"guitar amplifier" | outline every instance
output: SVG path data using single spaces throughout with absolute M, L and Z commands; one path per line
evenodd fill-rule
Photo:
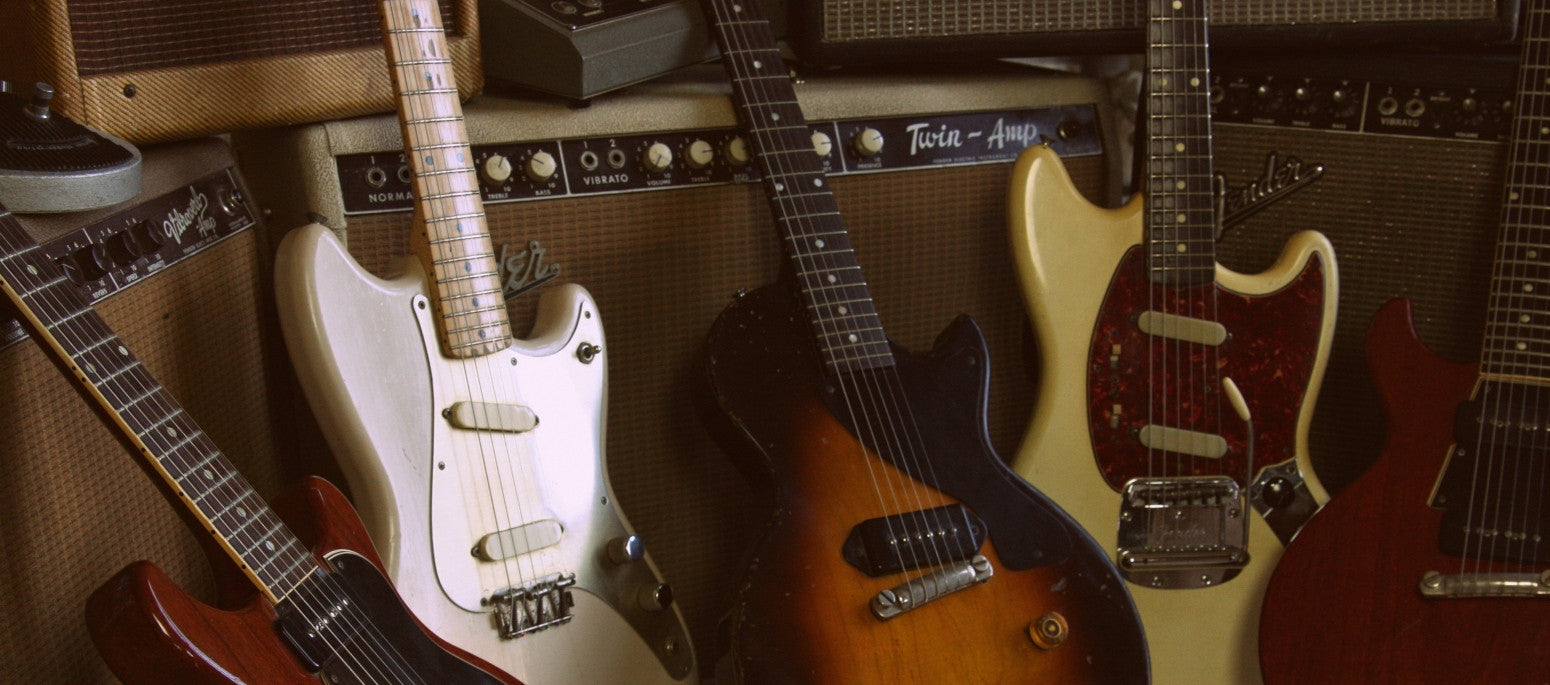
M 730 608 L 745 548 L 757 537 L 768 514 L 695 413 L 704 335 L 737 292 L 776 280 L 784 260 L 765 194 L 741 160 L 726 74 L 710 64 L 599 97 L 587 108 L 480 96 L 464 108 L 476 163 L 482 171 L 486 213 L 506 279 L 513 322 L 522 331 L 533 321 L 535 296 L 525 291 L 561 281 L 581 283 L 596 297 L 610 352 L 606 456 L 618 503 L 648 547 L 679 602 L 707 674 L 724 647 L 716 637 L 716 621 Z M 1015 449 L 1031 415 L 1034 390 L 1022 360 L 1025 314 L 1007 246 L 1005 209 L 1011 162 L 1025 145 L 1057 137 L 1076 151 L 1067 161 L 1081 188 L 1097 201 L 1107 201 L 1115 171 L 1104 130 L 1106 91 L 1097 80 L 1020 68 L 938 76 L 826 75 L 798 81 L 799 100 L 828 159 L 832 186 L 888 329 L 908 347 L 925 350 L 956 313 L 972 313 L 986 330 L 994 361 L 990 402 L 991 436 L 1003 454 Z M 237 137 L 238 152 L 273 231 L 317 220 L 338 231 L 363 267 L 384 276 L 407 250 L 411 198 L 400 176 L 401 144 L 393 118 L 373 117 Z M 557 175 L 532 182 L 528 160 L 541 150 L 557 161 Z M 850 141 L 867 128 L 882 134 L 882 150 L 863 157 Z M 509 182 L 491 182 L 490 170 L 513 170 Z M 642 168 L 647 151 L 656 165 L 668 161 L 658 172 Z
M 72 119 L 136 143 L 151 143 L 240 130 L 391 111 L 395 108 L 384 57 L 378 3 L 359 0 L 290 0 L 251 2 L 244 0 L 174 0 L 129 3 L 122 0 L 39 0 L 0 3 L 0 26 L 6 27 L 7 48 L 0 52 L 0 77 L 23 83 L 43 81 L 56 87 L 55 107 Z M 465 98 L 482 87 L 476 0 L 442 0 L 441 7 L 457 82 Z
M 791 16 L 788 37 L 802 59 L 819 65 L 890 61 L 905 56 L 934 58 L 1140 52 L 1145 45 L 1146 1 L 1139 0 L 790 0 Z M 1212 47 L 1254 49 L 1339 46 L 1350 49 L 1398 45 L 1437 45 L 1480 46 L 1510 40 L 1515 34 L 1519 0 L 1211 0 Z
M 1415 301 L 1416 325 L 1423 340 L 1435 351 L 1457 362 L 1479 361 L 1485 300 L 1500 216 L 1516 69 L 1516 59 L 1405 56 L 1382 60 L 1227 61 L 1213 71 L 1213 138 L 1216 170 L 1228 176 L 1228 204 L 1261 203 L 1268 195 L 1275 203 L 1224 234 L 1218 255 L 1222 264 L 1252 274 L 1268 267 L 1290 234 L 1307 228 L 1323 231 L 1333 242 L 1340 271 L 1339 311 L 1334 345 L 1312 423 L 1311 455 L 1321 482 L 1334 493 L 1349 483 L 1377 458 L 1385 436 L 1382 409 L 1366 367 L 1364 342 L 1368 325 L 1379 304 L 1401 295 Z M 1324 165 L 1321 179 L 1273 199 L 1317 164 Z
M 273 309 L 269 252 L 228 145 L 216 138 L 143 148 L 142 191 L 132 201 L 87 213 L 15 216 L 50 256 L 65 266 L 84 296 L 265 497 L 273 498 L 281 486 L 312 472 L 338 477 L 290 370 Z M 0 310 L 0 455 L 0 547 L 5 550 L 0 590 L 7 598 L 6 619 L 0 622 L 0 680 L 11 682 L 115 682 L 89 640 L 82 612 L 88 595 L 132 560 L 150 559 L 204 601 L 215 601 L 213 582 L 198 539 L 186 530 L 175 503 L 167 502 L 151 478 L 58 369 L 0 306 Z

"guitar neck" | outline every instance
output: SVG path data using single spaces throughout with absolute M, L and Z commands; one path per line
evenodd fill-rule
M 1208 43 L 1208 0 L 1149 0 L 1145 139 L 1147 143 L 1148 265 L 1153 282 L 1187 285 L 1213 282 L 1215 263 L 1215 229 L 1210 111 Z
M 476 357 L 509 347 L 512 337 L 492 242 L 490 238 L 438 5 L 434 0 L 385 0 L 381 3 L 384 43 L 397 99 L 397 109 L 415 201 L 415 228 L 410 242 L 431 280 L 432 300 L 441 323 L 440 338 L 444 354 L 454 358 Z
M 704 0 L 732 84 L 733 98 L 744 131 L 749 135 L 774 218 L 779 226 L 804 304 L 826 365 L 834 374 L 890 366 L 895 362 L 873 301 L 813 144 L 810 130 L 804 118 L 772 32 L 757 0 Z
M 1550 153 L 1550 112 L 1544 103 L 1550 91 L 1550 0 L 1528 0 L 1524 14 L 1523 41 L 1500 233 L 1491 283 L 1480 369 L 1486 376 L 1550 386 L 1550 325 L 1550 234 L 1550 167 L 1543 162 Z
M 30 332 L 72 377 L 97 408 L 110 419 L 127 445 L 146 460 L 205 530 L 211 531 L 221 545 L 271 601 L 277 602 L 319 567 L 305 545 L 287 528 L 193 420 L 147 370 L 84 299 L 10 213 L 0 207 L 0 285 L 20 313 Z

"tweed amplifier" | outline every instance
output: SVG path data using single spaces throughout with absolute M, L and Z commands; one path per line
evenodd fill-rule
M 1364 341 L 1373 312 L 1384 302 L 1400 295 L 1414 300 L 1418 332 L 1429 347 L 1458 362 L 1477 361 L 1484 323 L 1482 315 L 1499 220 L 1515 69 L 1514 59 L 1406 56 L 1383 61 L 1337 60 L 1222 64 L 1213 70 L 1213 129 L 1216 169 L 1238 185 L 1229 191 L 1228 202 L 1248 202 L 1280 192 L 1280 187 L 1316 163 L 1324 166 L 1323 178 L 1294 192 L 1223 236 L 1218 255 L 1222 263 L 1242 272 L 1258 272 L 1269 265 L 1289 235 L 1303 229 L 1321 230 L 1333 241 L 1340 268 L 1339 316 L 1329 367 L 1317 402 L 1310 447 L 1318 477 L 1333 492 L 1347 485 L 1379 455 L 1384 438 L 1382 409 L 1365 364 Z
M 258 3 L 241 0 L 169 0 L 161 2 L 124 2 L 120 0 L 42 0 L 0 3 L 0 26 L 6 27 L 7 50 L 0 51 L 0 77 L 26 83 L 42 80 L 56 87 L 55 107 L 74 120 L 140 144 L 253 128 L 393 111 L 394 103 L 385 64 L 377 4 L 358 0 L 287 0 Z M 476 0 L 444 0 L 440 3 L 457 82 L 465 98 L 482 86 Z
M 961 57 L 1054 55 L 1106 52 L 1141 52 L 1147 5 L 1143 0 L 791 0 L 788 37 L 802 59 L 819 65 L 890 61 L 902 56 Z M 1210 9 L 1212 47 L 1250 49 L 1341 46 L 1350 49 L 1400 45 L 1450 45 L 1475 47 L 1509 41 L 1515 33 L 1519 0 L 1212 0 Z
M 721 650 L 714 625 L 730 605 L 744 550 L 768 519 L 747 483 L 713 441 L 693 410 L 703 336 L 737 291 L 775 280 L 783 260 L 769 207 L 736 131 L 725 72 L 712 64 L 599 97 L 587 109 L 481 96 L 464 108 L 489 219 L 510 295 L 562 280 L 583 284 L 596 298 L 610 350 L 606 451 L 611 482 L 622 510 L 646 543 L 679 602 L 707 674 Z M 797 90 L 883 317 L 903 345 L 927 350 L 936 332 L 959 312 L 973 313 L 984 328 L 996 363 L 991 390 L 991 434 L 1001 450 L 1014 450 L 1031 414 L 1033 395 L 1022 359 L 1025 319 L 1005 236 L 1005 200 L 1011 162 L 1024 146 L 1046 139 L 1063 151 L 1082 188 L 1097 201 L 1106 201 L 1114 171 L 1104 131 L 1106 93 L 1097 81 L 1022 68 L 943 76 L 826 75 L 800 81 Z M 238 151 L 273 231 L 315 220 L 338 230 L 361 265 L 383 276 L 408 249 L 410 195 L 399 175 L 401 144 L 393 118 L 376 117 L 238 137 Z M 533 320 L 535 296 L 520 293 L 508 301 L 519 330 Z
M 285 483 L 312 472 L 338 476 L 291 374 L 273 311 L 268 251 L 227 143 L 208 138 L 143 149 L 142 193 L 132 201 L 100 210 L 73 214 L 15 215 L 27 230 L 64 269 L 95 308 L 267 499 Z M 7 598 L 6 620 L 0 622 L 0 679 L 12 682 L 116 683 L 88 637 L 82 611 L 88 595 L 133 560 L 149 559 L 204 601 L 215 602 L 213 582 L 198 540 L 186 530 L 175 503 L 170 503 L 59 369 L 0 311 L 0 467 L 0 547 L 5 550 L 0 590 Z

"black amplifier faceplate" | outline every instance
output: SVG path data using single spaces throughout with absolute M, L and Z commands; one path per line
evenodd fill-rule
M 1214 122 L 1484 141 L 1506 141 L 1510 136 L 1511 108 L 1515 90 L 1509 64 L 1487 59 L 1457 60 L 1445 69 L 1430 69 L 1425 62 L 1415 62 L 1409 70 L 1388 69 L 1365 75 L 1359 66 L 1316 66 L 1300 69 L 1277 65 L 1266 68 L 1243 61 L 1213 74 L 1212 117 Z
M 228 237 L 256 225 L 255 215 L 229 167 L 44 244 L 41 249 L 66 273 L 88 303 L 93 304 Z M 16 319 L 0 316 L 0 348 L 28 337 Z
M 760 174 L 748 158 L 752 153 L 737 129 L 731 127 L 472 146 L 484 202 L 505 202 L 758 181 Z M 894 171 L 914 168 L 1009 162 L 1028 146 L 1047 142 L 1060 156 L 1073 157 L 1102 154 L 1102 137 L 1095 107 L 1089 104 L 1020 110 L 851 120 L 813 124 L 815 151 L 823 151 L 825 172 L 832 175 Z M 336 160 L 346 214 L 408 210 L 413 201 L 401 151 L 339 156 Z M 528 172 L 535 167 L 550 174 Z

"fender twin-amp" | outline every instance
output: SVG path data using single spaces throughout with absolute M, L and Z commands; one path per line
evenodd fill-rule
M 1228 176 L 1229 205 L 1274 203 L 1224 235 L 1218 254 L 1222 263 L 1248 274 L 1267 268 L 1291 233 L 1309 228 L 1324 232 L 1333 242 L 1340 267 L 1339 312 L 1333 350 L 1312 423 L 1310 450 L 1320 480 L 1334 492 L 1348 484 L 1378 457 L 1385 437 L 1383 412 L 1366 366 L 1364 340 L 1373 314 L 1384 301 L 1404 295 L 1415 303 L 1416 326 L 1423 340 L 1438 353 L 1458 362 L 1478 361 L 1490 271 L 1499 222 L 1517 60 L 1405 55 L 1381 60 L 1326 59 L 1271 62 L 1228 61 L 1213 69 L 1213 130 L 1216 170 Z M 1307 183 L 1315 165 L 1323 165 L 1322 177 Z
M 14 215 L 48 255 L 61 265 L 82 294 L 263 495 L 271 499 L 283 485 L 309 473 L 337 474 L 288 366 L 273 309 L 269 251 L 262 246 L 258 211 L 251 205 L 228 145 L 215 138 L 144 148 L 142 190 L 134 200 L 91 212 Z M 115 683 L 88 636 L 83 612 L 87 596 L 133 560 L 148 559 L 205 602 L 218 602 L 199 538 L 185 530 L 178 503 L 169 501 L 61 371 L 0 306 L 0 488 L 0 593 L 6 597 L 5 621 L 0 621 L 0 677 L 12 682 Z
M 723 68 L 710 64 L 596 98 L 586 109 L 572 110 L 556 103 L 477 97 L 464 108 L 489 221 L 519 331 L 533 320 L 535 297 L 525 291 L 563 281 L 580 283 L 595 296 L 606 335 L 608 390 L 606 456 L 617 500 L 674 590 L 707 674 L 721 649 L 714 624 L 730 605 L 743 552 L 767 517 L 749 485 L 716 445 L 694 411 L 704 337 L 716 316 L 739 291 L 776 280 L 782 260 L 777 231 L 735 122 Z M 1022 148 L 1047 140 L 1065 155 L 1079 186 L 1096 201 L 1107 201 L 1114 169 L 1104 133 L 1106 89 L 1090 79 L 1009 66 L 976 74 L 826 75 L 799 81 L 797 91 L 876 300 L 890 331 L 909 347 L 926 350 L 937 332 L 959 313 L 972 313 L 986 332 L 992 352 L 991 434 L 1000 450 L 1014 450 L 1031 415 L 1033 389 L 1023 360 L 1025 318 L 1007 245 L 1005 205 L 1011 162 Z M 407 251 L 410 199 L 395 119 L 374 117 L 237 137 L 238 152 L 273 231 L 317 220 L 338 231 L 359 263 L 381 276 Z
M 170 0 L 151 2 L 112 0 L 41 0 L 0 3 L 0 25 L 5 31 L 6 48 L 0 51 L 0 77 L 24 83 L 45 81 L 57 88 L 55 107 L 73 119 L 135 143 L 166 141 L 243 129 L 315 121 L 393 110 L 394 102 L 384 60 L 378 4 L 356 0 L 282 0 L 274 2 L 239 0 Z M 464 98 L 482 87 L 476 0 L 442 0 L 440 4 L 457 82 Z
M 945 58 L 960 57 L 1057 55 L 1106 52 L 1141 52 L 1148 0 L 791 0 L 789 38 L 803 59 L 820 65 L 891 61 L 905 56 Z M 1519 0 L 1211 0 L 1211 41 L 1214 48 L 1242 49 L 1342 47 L 1346 51 L 1386 46 L 1448 45 L 1475 48 L 1512 39 L 1518 16 Z

